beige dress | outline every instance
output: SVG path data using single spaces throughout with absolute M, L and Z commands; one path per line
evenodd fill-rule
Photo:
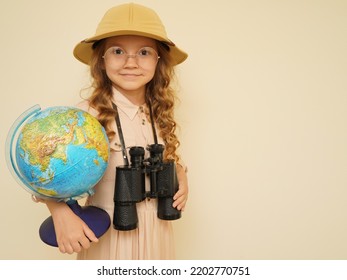
M 111 259 L 132 260 L 153 259 L 175 259 L 174 242 L 172 225 L 172 221 L 161 220 L 157 218 L 157 199 L 146 199 L 136 204 L 139 223 L 137 229 L 128 231 L 119 231 L 113 228 L 112 220 L 110 229 L 101 237 L 97 243 L 92 243 L 90 248 L 81 252 L 77 255 L 77 259 L 100 259 L 104 260 Z M 137 146 L 145 147 L 149 144 L 153 144 L 154 140 L 151 125 L 145 114 L 146 107 L 134 105 L 120 93 L 114 90 L 113 102 L 117 105 L 126 147 Z M 119 138 L 116 137 L 110 144 L 116 151 L 111 152 L 108 167 L 103 177 L 95 187 L 95 194 L 87 198 L 87 205 L 93 205 L 106 210 L 112 219 L 113 215 L 114 204 L 113 200 L 115 180 L 115 168 L 119 165 L 124 165 Z M 97 112 L 89 106 L 88 101 L 84 101 L 78 104 L 78 107 L 96 116 Z M 146 178 L 146 189 L 149 190 L 149 180 Z M 158 141 L 163 144 L 162 139 L 158 137 Z M 114 121 L 114 130 L 116 131 L 116 124 Z M 149 157 L 147 149 L 145 157 Z

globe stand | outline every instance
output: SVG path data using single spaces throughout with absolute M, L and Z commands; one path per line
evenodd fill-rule
M 100 208 L 93 206 L 85 206 L 81 207 L 76 200 L 71 200 L 67 202 L 67 203 L 74 213 L 82 219 L 89 227 L 93 231 L 97 238 L 101 237 L 108 229 L 110 226 L 110 218 L 107 212 Z M 50 216 L 42 223 L 39 229 L 39 234 L 42 241 L 47 244 L 51 246 L 58 247 L 54 225 L 52 216 Z

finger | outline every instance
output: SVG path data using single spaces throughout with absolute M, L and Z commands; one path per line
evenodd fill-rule
M 185 204 L 186 198 L 185 196 L 181 196 L 175 200 L 173 204 L 173 207 L 178 209 L 179 211 Z
M 178 198 L 184 194 L 183 190 L 179 189 L 175 194 L 173 198 L 175 200 L 179 199 Z
M 180 203 L 182 204 L 177 205 L 176 209 L 180 211 L 182 211 L 182 210 L 184 207 L 184 203 Z
M 83 249 L 88 249 L 90 247 L 91 241 L 86 237 L 87 238 L 83 238 L 83 240 L 79 241 L 80 244 Z
M 72 253 L 74 252 L 79 253 L 81 250 L 81 245 L 80 243 L 76 241 L 77 242 L 72 243 L 71 247 L 72 247 L 73 252 Z
M 74 251 L 70 243 L 65 243 L 64 245 L 65 249 L 65 253 L 72 254 Z
M 175 209 L 180 203 L 180 197 L 179 197 L 175 199 L 172 205 Z
M 64 244 L 58 243 L 58 247 L 60 252 L 62 253 L 66 253 L 66 250 Z
M 84 231 L 85 236 L 89 239 L 90 242 L 98 242 L 98 238 L 97 238 L 92 230 L 86 225 L 85 225 L 83 229 Z
M 186 200 L 185 200 L 177 206 L 177 209 L 181 211 L 184 211 L 186 203 Z

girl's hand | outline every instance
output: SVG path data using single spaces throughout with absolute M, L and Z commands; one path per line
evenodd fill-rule
M 177 164 L 177 175 L 179 184 L 179 188 L 173 198 L 174 200 L 173 207 L 178 209 L 179 210 L 184 211 L 185 207 L 188 197 L 188 182 L 187 175 L 184 169 L 181 165 Z
M 60 252 L 69 254 L 81 252 L 82 248 L 87 249 L 89 248 L 91 242 L 98 242 L 97 238 L 93 232 L 82 219 L 75 214 L 66 203 L 60 202 L 46 202 L 47 205 L 52 215 L 58 245 Z

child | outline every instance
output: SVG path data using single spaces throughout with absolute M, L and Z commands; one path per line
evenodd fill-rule
M 81 102 L 78 106 L 97 117 L 105 129 L 110 141 L 111 154 L 108 167 L 103 177 L 95 187 L 95 194 L 87 198 L 87 204 L 99 207 L 107 211 L 112 219 L 114 208 L 114 194 L 116 175 L 116 166 L 124 165 L 121 139 L 118 132 L 115 118 L 118 112 L 126 150 L 133 146 L 141 146 L 145 148 L 155 142 L 150 115 L 151 108 L 159 143 L 165 145 L 164 158 L 175 161 L 179 184 L 179 188 L 174 197 L 173 207 L 184 210 L 188 195 L 188 186 L 185 166 L 177 153 L 179 141 L 175 133 L 176 125 L 174 118 L 174 110 L 175 94 L 170 85 L 174 72 L 174 66 L 182 62 L 187 58 L 187 54 L 178 48 L 167 37 L 165 29 L 159 17 L 153 10 L 137 4 L 130 3 L 114 7 L 108 10 L 100 22 L 94 36 L 79 43 L 74 50 L 74 56 L 80 61 L 90 66 L 93 92 L 87 100 Z M 117 230 L 111 227 L 99 240 L 88 227 L 65 203 L 46 201 L 47 206 L 53 218 L 59 249 L 63 253 L 78 253 L 78 259 L 173 259 L 175 255 L 172 222 L 157 218 L 157 198 L 147 198 L 137 204 L 138 228 L 131 230 Z M 146 177 L 146 190 L 149 191 L 149 179 Z M 146 150 L 145 159 L 149 156 Z

